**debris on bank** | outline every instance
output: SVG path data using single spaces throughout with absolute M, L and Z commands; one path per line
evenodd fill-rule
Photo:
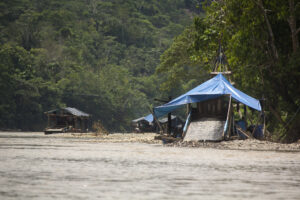
M 272 142 L 253 139 L 249 139 L 245 140 L 233 140 L 229 141 L 213 142 L 206 142 L 186 141 L 182 141 L 171 143 L 165 144 L 166 146 L 179 147 L 188 147 L 207 148 L 212 148 L 228 150 L 246 150 L 267 151 L 283 151 L 300 152 L 300 142 L 288 144 L 276 143 Z
M 85 138 L 87 142 L 108 143 L 137 143 L 158 144 L 162 144 L 162 140 L 154 140 L 155 136 L 158 134 L 154 133 L 142 133 L 138 134 L 134 133 L 120 133 L 100 134 L 100 135 L 96 133 L 62 133 L 60 134 L 55 134 L 47 135 L 47 137 L 62 138 L 79 138 L 85 140 Z
M 154 140 L 154 137 L 158 134 L 154 133 L 137 134 L 135 133 L 115 133 L 107 135 L 103 135 L 96 137 L 95 138 L 95 142 L 106 143 L 138 143 L 157 144 L 162 144 L 162 141 L 158 140 Z

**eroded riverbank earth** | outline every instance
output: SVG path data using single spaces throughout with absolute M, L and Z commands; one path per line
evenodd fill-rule
M 264 141 L 246 140 L 226 141 L 218 143 L 186 143 L 180 142 L 173 144 L 163 145 L 161 141 L 153 140 L 155 134 L 115 134 L 104 136 L 100 136 L 73 134 L 65 134 L 45 135 L 41 133 L 7 132 L 0 132 L 0 199 L 299 199 L 300 193 L 300 162 L 299 143 L 289 144 L 290 145 L 272 143 Z

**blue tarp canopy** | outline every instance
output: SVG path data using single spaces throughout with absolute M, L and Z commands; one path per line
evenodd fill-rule
M 239 102 L 252 108 L 256 110 L 261 111 L 261 106 L 259 100 L 251 97 L 232 86 L 228 80 L 221 74 L 218 75 L 211 79 L 205 82 L 184 94 L 165 104 L 154 108 L 154 113 L 157 118 L 162 116 L 186 104 L 200 102 L 211 99 L 216 98 L 223 95 L 231 95 L 232 98 Z
M 154 115 L 150 114 L 149 115 L 135 119 L 136 120 L 132 120 L 133 123 L 137 123 L 137 122 L 145 120 L 146 121 L 150 123 L 154 122 L 153 121 L 153 116 Z
M 153 116 L 154 115 L 150 114 L 144 117 L 142 117 L 142 119 L 148 121 L 150 123 L 152 123 L 154 120 Z M 162 123 L 166 123 L 168 119 L 169 118 L 163 118 L 158 120 L 160 121 L 158 122 Z M 171 115 L 171 120 L 175 119 L 176 118 L 178 117 L 174 115 Z
M 149 123 L 153 122 L 154 118 L 153 120 L 153 116 L 154 115 L 150 114 L 146 116 L 145 115 L 144 120 L 145 120 L 149 122 Z

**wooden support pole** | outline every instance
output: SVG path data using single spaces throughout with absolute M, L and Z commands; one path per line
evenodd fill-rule
M 162 133 L 163 131 L 162 127 L 161 127 L 160 123 L 154 114 L 154 109 L 149 108 L 150 112 L 152 115 L 154 120 L 157 124 L 160 130 L 159 132 Z
M 248 126 L 247 121 L 247 107 L 248 106 L 244 105 L 244 117 L 246 126 L 246 130 Z
M 264 95 L 263 97 L 260 101 L 262 110 L 261 113 L 262 111 L 263 125 L 263 135 L 265 138 L 265 133 L 266 129 L 265 124 L 265 111 L 264 113 L 265 105 L 265 100 Z
M 230 108 L 229 113 L 230 111 L 229 115 L 228 128 L 228 132 L 227 133 L 229 139 L 231 135 L 231 131 L 232 127 L 231 128 L 232 122 L 232 112 L 233 114 L 232 109 L 233 111 L 232 101 L 229 106 L 230 106 Z
M 74 125 L 75 131 L 77 128 L 77 117 L 75 115 L 74 122 L 75 122 Z
M 167 134 L 170 135 L 171 135 L 172 121 L 171 113 L 172 112 L 168 113 L 168 123 Z M 171 96 L 168 97 L 169 99 L 170 102 L 172 98 Z
M 171 135 L 171 123 L 172 125 L 171 113 L 168 113 L 168 121 L 167 134 L 170 135 Z
M 51 116 L 47 115 L 48 120 L 47 122 L 47 126 L 49 129 L 50 125 L 50 117 Z
M 190 110 L 190 104 L 186 104 L 186 119 L 188 117 Z

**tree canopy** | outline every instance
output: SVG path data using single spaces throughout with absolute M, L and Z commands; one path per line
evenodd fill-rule
M 170 48 L 162 54 L 160 66 L 156 70 L 158 74 L 167 72 L 166 78 L 163 84 L 163 89 L 172 90 L 175 82 L 180 82 L 187 83 L 188 80 L 197 84 L 201 81 L 201 76 L 205 76 L 208 72 L 212 70 L 212 64 L 218 48 L 218 43 L 220 39 L 228 61 L 233 74 L 232 78 L 238 87 L 255 97 L 260 99 L 262 98 L 267 99 L 265 105 L 267 121 L 267 128 L 271 133 L 271 139 L 291 142 L 300 138 L 299 130 L 300 114 L 299 110 L 300 106 L 300 82 L 300 64 L 299 60 L 300 56 L 299 43 L 298 37 L 300 30 L 299 21 L 300 17 L 300 2 L 292 0 L 284 1 L 252 0 L 220 0 L 205 4 L 206 15 L 203 17 L 195 17 L 194 24 L 189 27 L 179 36 L 174 41 Z M 196 70 L 199 74 L 194 74 Z
M 94 120 L 100 120 L 107 129 L 114 131 L 127 131 L 131 120 L 149 112 L 149 106 L 153 104 L 153 96 L 159 96 L 158 90 L 160 79 L 153 74 L 159 62 L 160 54 L 171 45 L 173 37 L 180 34 L 186 26 L 192 23 L 193 15 L 200 11 L 196 7 L 199 1 L 181 0 L 169 0 L 165 1 L 149 0 L 134 1 L 112 0 L 56 0 L 50 1 L 27 0 L 0 1 L 0 90 L 2 98 L 0 100 L 0 128 L 14 128 L 26 130 L 42 130 L 45 126 L 45 119 L 44 112 L 58 107 L 71 106 L 92 114 Z

